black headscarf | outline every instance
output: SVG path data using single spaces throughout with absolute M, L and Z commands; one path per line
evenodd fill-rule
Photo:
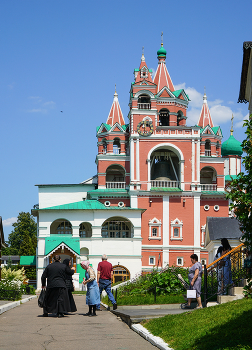
M 64 264 L 69 267 L 69 265 L 70 259 L 64 259 L 63 264 Z

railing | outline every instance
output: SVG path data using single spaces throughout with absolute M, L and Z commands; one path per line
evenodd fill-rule
M 126 183 L 124 182 L 106 182 L 106 188 L 111 189 L 125 189 L 126 185 Z
M 206 266 L 204 264 L 204 305 L 206 306 L 208 301 L 215 299 L 218 295 L 227 294 L 227 291 L 230 286 L 238 286 L 241 280 L 247 278 L 247 272 L 245 267 L 244 269 L 244 254 L 243 250 L 244 244 L 242 243 L 236 247 L 210 264 Z
M 151 187 L 159 187 L 168 188 L 172 187 L 177 188 L 179 187 L 179 182 L 177 181 L 168 181 L 156 180 L 152 180 L 151 183 Z
M 138 103 L 138 109 L 151 109 L 151 103 Z
M 204 191 L 217 191 L 217 184 L 201 184 L 201 190 Z
M 205 156 L 211 156 L 211 150 L 205 150 Z

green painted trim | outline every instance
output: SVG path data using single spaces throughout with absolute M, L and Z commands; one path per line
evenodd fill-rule
M 153 187 L 149 190 L 151 191 L 164 192 L 181 192 L 183 191 L 179 188 L 167 188 L 157 187 Z

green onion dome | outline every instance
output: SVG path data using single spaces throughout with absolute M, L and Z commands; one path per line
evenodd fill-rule
M 167 53 L 165 49 L 163 48 L 163 44 L 162 42 L 161 47 L 157 52 L 158 57 L 162 56 L 166 57 L 166 53 Z
M 235 155 L 241 156 L 243 152 L 241 144 L 238 140 L 235 139 L 233 135 L 229 135 L 231 136 L 226 141 L 222 143 L 221 148 L 221 154 L 222 156 Z

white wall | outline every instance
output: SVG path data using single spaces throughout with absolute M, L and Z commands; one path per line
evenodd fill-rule
M 87 196 L 87 192 L 93 190 L 95 185 L 58 185 L 48 186 L 44 185 L 39 187 L 39 208 L 45 208 L 53 206 L 76 202 L 81 201 Z

